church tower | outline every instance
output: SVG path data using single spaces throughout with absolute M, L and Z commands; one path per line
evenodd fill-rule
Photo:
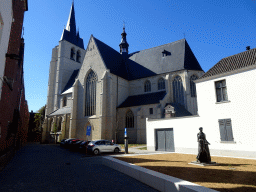
M 83 39 L 79 37 L 79 33 L 76 28 L 75 12 L 74 7 L 74 1 L 72 3 L 67 23 L 66 28 L 64 28 L 58 45 L 52 50 L 52 56 L 50 64 L 49 76 L 48 89 L 47 102 L 46 111 L 46 115 L 48 115 L 60 108 L 64 107 L 62 103 L 62 93 L 64 92 L 68 82 L 74 72 L 80 69 L 85 55 Z
M 122 37 L 120 45 L 119 43 L 120 49 L 120 54 L 124 55 L 128 55 L 128 50 L 129 44 L 127 43 L 126 36 L 127 35 L 125 31 L 125 26 L 123 26 L 123 31 L 121 35 Z

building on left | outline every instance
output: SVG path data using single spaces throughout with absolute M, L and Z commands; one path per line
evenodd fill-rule
M 25 98 L 24 75 L 23 67 L 24 53 L 24 39 L 22 34 L 23 30 L 23 20 L 25 11 L 28 11 L 28 4 L 27 0 L 6 0 L 4 1 L 0 1 L 0 164 L 7 160 L 6 157 L 13 151 L 21 146 L 26 142 L 27 136 L 29 116 L 27 102 Z

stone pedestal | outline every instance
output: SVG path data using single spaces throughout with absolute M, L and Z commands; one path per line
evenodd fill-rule
M 200 166 L 214 166 L 219 165 L 215 162 L 207 162 L 209 163 L 204 162 L 192 161 L 193 162 L 187 164 L 190 164 Z

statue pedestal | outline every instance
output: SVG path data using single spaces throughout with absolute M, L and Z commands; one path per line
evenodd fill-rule
M 192 163 L 187 163 L 190 164 L 200 166 L 214 166 L 219 165 L 215 162 L 207 162 L 209 163 L 201 162 L 202 163 L 195 161 L 190 162 Z

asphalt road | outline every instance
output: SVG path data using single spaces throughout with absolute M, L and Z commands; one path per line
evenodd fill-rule
M 0 174 L 0 191 L 6 192 L 9 191 L 18 191 L 35 192 L 39 191 L 50 192 L 66 192 L 64 191 L 74 192 L 78 191 L 80 192 L 87 191 L 96 192 L 100 191 L 115 192 L 113 191 L 124 192 L 139 191 L 152 192 L 156 190 L 128 176 L 110 168 L 100 164 L 100 157 L 88 157 L 78 152 L 71 152 L 56 145 L 28 144 L 18 151 L 13 159 L 4 169 Z

